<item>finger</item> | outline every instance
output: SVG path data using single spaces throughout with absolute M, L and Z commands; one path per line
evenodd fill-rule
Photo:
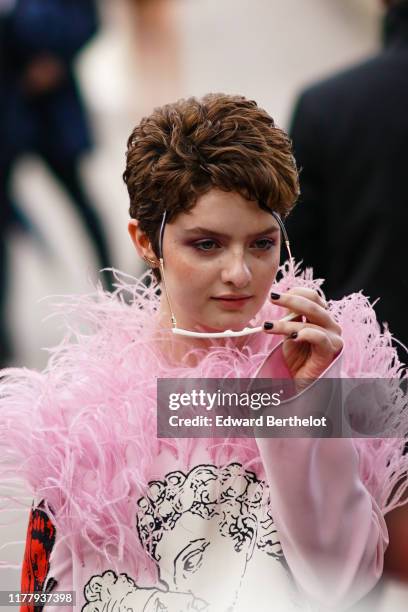
M 306 287 L 297 286 L 293 287 L 286 292 L 285 293 L 289 294 L 300 295 L 309 299 L 317 303 L 324 308 L 327 309 L 328 305 L 323 293 L 321 291 L 310 288 Z
M 339 334 L 341 333 L 341 328 L 334 320 L 328 311 L 315 301 L 300 295 L 287 293 L 279 295 L 280 294 L 273 293 L 270 298 L 277 304 L 299 314 L 305 316 L 308 322 L 313 323 L 322 327 L 333 331 Z
M 299 333 L 302 329 L 309 328 L 319 330 L 331 336 L 332 332 L 326 330 L 320 326 L 310 323 L 299 321 L 290 321 L 278 320 L 276 321 L 266 321 L 264 324 L 264 331 L 267 333 L 272 334 L 289 336 L 295 332 Z
M 290 335 L 291 333 L 298 332 L 306 326 L 310 326 L 321 330 L 321 327 L 313 324 L 295 320 L 291 321 L 279 320 L 274 321 L 264 321 L 264 331 L 267 333 L 279 335 Z
M 344 343 L 340 335 L 329 330 L 326 330 L 319 326 L 310 323 L 298 322 L 295 321 L 287 322 L 280 320 L 279 321 L 269 322 L 264 322 L 269 326 L 267 328 L 263 327 L 266 332 L 278 335 L 284 335 L 288 338 L 295 333 L 299 334 L 301 330 L 308 329 L 315 330 L 324 334 L 328 337 L 335 352 L 338 353 L 343 347 Z M 273 327 L 269 327 L 270 324 Z
M 313 346 L 314 350 L 319 357 L 331 359 L 337 352 L 331 342 L 330 336 L 321 330 L 308 327 L 300 330 L 295 338 L 288 338 L 288 341 L 296 343 L 306 342 Z

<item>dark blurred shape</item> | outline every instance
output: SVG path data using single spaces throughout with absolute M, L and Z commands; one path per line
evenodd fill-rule
M 67 192 L 92 240 L 99 259 L 100 268 L 112 265 L 100 220 L 80 180 L 79 167 L 82 154 L 91 149 L 92 141 L 85 108 L 73 71 L 73 63 L 77 54 L 96 32 L 98 27 L 98 18 L 95 2 L 90 0 L 3 0 L 0 5 L 0 259 L 0 363 L 5 362 L 11 357 L 11 348 L 5 321 L 5 309 L 7 278 L 6 236 L 13 220 L 22 216 L 15 212 L 19 205 L 14 203 L 11 191 L 11 174 L 14 164 L 22 154 L 35 152 L 40 156 Z
M 397 580 L 408 583 L 408 506 L 405 505 L 392 511 L 386 518 L 389 535 L 390 543 L 385 555 L 385 568 L 388 574 Z
M 290 131 L 298 164 L 301 169 L 301 198 L 287 224 L 295 256 L 314 268 L 315 276 L 326 278 L 325 291 L 328 296 L 335 299 L 361 289 L 373 299 L 381 298 L 375 306 L 379 320 L 388 322 L 390 330 L 397 339 L 408 347 L 408 322 L 406 314 L 408 299 L 408 275 L 406 249 L 408 241 L 408 12 L 408 0 L 383 2 L 389 6 L 383 25 L 384 48 L 377 56 L 303 90 L 297 101 Z M 385 573 L 408 583 L 408 504 L 391 512 L 386 518 L 390 541 L 385 560 Z M 401 361 L 407 363 L 407 352 L 398 345 Z
M 390 6 L 383 23 L 384 49 L 372 58 L 305 89 L 297 100 L 290 131 L 294 142 L 295 156 L 301 171 L 301 198 L 287 224 L 296 258 L 303 259 L 304 265 L 313 266 L 316 276 L 326 278 L 325 291 L 330 298 L 339 298 L 351 292 L 362 290 L 373 300 L 381 297 L 375 307 L 379 320 L 388 322 L 390 330 L 397 339 L 408 346 L 408 321 L 405 313 L 408 300 L 408 275 L 406 254 L 408 218 L 408 112 L 408 2 L 403 0 Z M 407 353 L 399 346 L 400 358 L 407 363 Z

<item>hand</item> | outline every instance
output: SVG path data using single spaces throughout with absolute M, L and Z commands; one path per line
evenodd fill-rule
M 312 379 L 318 378 L 343 348 L 343 341 L 341 337 L 341 328 L 334 320 L 328 311 L 326 303 L 322 297 L 314 290 L 302 287 L 296 287 L 283 294 L 271 293 L 271 299 L 273 303 L 286 308 L 304 318 L 304 321 L 273 321 L 264 323 L 266 333 L 285 335 L 286 339 L 283 345 L 283 353 L 286 364 L 293 378 Z M 272 328 L 268 327 L 272 322 Z

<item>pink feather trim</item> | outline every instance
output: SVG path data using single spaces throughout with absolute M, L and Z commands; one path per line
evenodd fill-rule
M 60 345 L 50 350 L 48 367 L 41 373 L 22 368 L 5 370 L 0 389 L 0 446 L 2 450 L 2 479 L 19 477 L 27 483 L 38 500 L 45 499 L 58 533 L 66 539 L 75 554 L 83 560 L 84 549 L 94 549 L 115 566 L 125 561 L 135 576 L 156 571 L 154 563 L 148 559 L 140 543 L 135 526 L 137 500 L 144 494 L 147 483 L 158 475 L 152 473 L 152 464 L 163 446 L 169 449 L 186 470 L 192 467 L 189 463 L 196 441 L 187 439 L 157 440 L 156 435 L 156 378 L 251 377 L 278 339 L 265 333 L 251 336 L 242 352 L 235 348 L 232 340 L 215 341 L 209 350 L 195 349 L 198 366 L 170 365 L 151 342 L 155 328 L 154 316 L 160 299 L 154 288 L 150 271 L 138 280 L 116 272 L 117 289 L 114 294 L 106 294 L 99 287 L 93 294 L 82 296 L 66 296 L 53 306 L 56 313 L 63 317 L 67 333 Z M 343 367 L 344 377 L 400 377 L 403 366 L 399 361 L 388 330 L 382 332 L 368 299 L 359 292 L 330 303 L 330 310 L 342 327 L 345 344 Z M 402 456 L 403 441 L 394 439 L 382 440 L 354 440 L 360 455 L 361 478 L 385 513 L 400 503 L 404 488 L 396 486 L 407 471 L 408 455 Z M 213 463 L 220 465 L 236 460 L 264 477 L 263 467 L 255 440 L 207 440 Z M 323 280 L 313 279 L 310 268 L 301 273 L 297 265 L 293 278 L 286 263 L 280 270 L 281 279 L 272 287 L 282 292 L 293 286 L 319 288 Z M 265 320 L 281 316 L 281 309 L 267 302 L 251 324 L 260 324 Z

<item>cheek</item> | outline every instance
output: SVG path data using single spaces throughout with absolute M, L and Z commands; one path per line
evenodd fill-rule
M 278 255 L 266 261 L 258 259 L 254 268 L 253 280 L 255 291 L 261 295 L 267 294 L 275 279 L 279 266 L 279 256 Z
M 191 297 L 195 297 L 191 294 L 192 288 L 200 288 L 208 286 L 214 276 L 214 266 L 211 266 L 209 262 L 199 262 L 194 258 L 185 253 L 181 254 L 179 253 L 177 257 L 168 257 L 167 271 L 166 279 L 171 280 L 174 290 L 188 291 Z

